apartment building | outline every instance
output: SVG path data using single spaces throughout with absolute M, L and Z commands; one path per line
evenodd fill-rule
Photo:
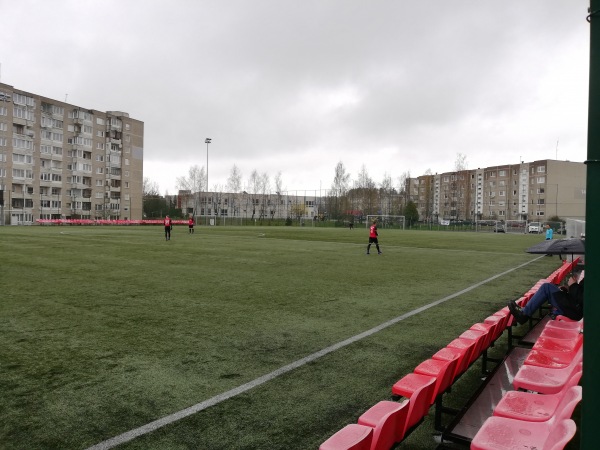
M 586 170 L 585 163 L 551 160 L 540 160 L 522 164 L 496 166 L 431 175 L 425 175 L 407 181 L 407 190 L 410 199 L 416 203 L 421 219 L 435 221 L 439 219 L 470 220 L 547 220 L 551 217 L 585 219 Z
M 20 90 L 0 82 L 0 224 L 30 224 L 39 219 L 81 218 L 88 219 L 142 219 L 143 151 L 144 124 L 124 112 L 112 111 L 103 112 L 74 105 Z

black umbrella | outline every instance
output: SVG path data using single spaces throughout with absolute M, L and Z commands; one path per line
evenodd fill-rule
M 526 252 L 534 254 L 541 254 L 558 255 L 569 254 L 574 255 L 585 254 L 585 240 L 576 238 L 568 239 L 546 240 L 527 249 Z

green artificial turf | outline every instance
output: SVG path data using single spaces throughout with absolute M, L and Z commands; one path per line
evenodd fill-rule
M 0 305 L 0 449 L 83 449 L 209 399 L 427 304 L 450 296 L 521 265 L 526 265 L 499 277 L 218 404 L 118 446 L 125 449 L 312 449 L 377 402 L 389 398 L 392 384 L 476 322 L 481 321 L 558 267 L 558 259 L 528 255 L 524 249 L 540 240 L 540 236 L 482 233 L 379 230 L 383 255 L 365 255 L 368 233 L 363 229 L 276 227 L 197 227 L 193 236 L 184 227 L 175 227 L 171 241 L 165 241 L 161 227 L 0 227 L 1 300 Z M 406 448 L 435 448 L 429 419 L 399 447 Z M 455 396 L 467 398 L 474 385 L 465 381 Z

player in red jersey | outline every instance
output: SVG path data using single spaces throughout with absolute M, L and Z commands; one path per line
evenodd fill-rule
M 172 224 L 172 221 L 168 215 L 166 215 L 164 221 L 165 238 L 166 240 L 170 240 Z
M 377 221 L 373 220 L 371 227 L 370 225 L 369 237 L 369 241 L 366 254 L 369 255 L 370 253 L 370 248 L 373 243 L 375 244 L 378 252 L 378 254 L 383 254 L 382 253 L 379 246 L 378 240 Z
M 189 233 L 189 234 L 193 234 L 194 232 L 194 220 L 193 216 L 190 216 L 188 221 Z

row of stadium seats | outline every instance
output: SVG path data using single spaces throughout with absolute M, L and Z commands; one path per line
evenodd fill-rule
M 511 327 L 515 322 L 508 308 L 504 307 L 481 322 L 475 324 L 429 358 L 418 365 L 412 373 L 407 374 L 392 386 L 392 398 L 397 401 L 383 400 L 374 405 L 359 417 L 357 423 L 347 425 L 321 444 L 320 450 L 387 450 L 405 439 L 424 419 L 432 405 L 436 403 L 436 429 L 443 408 L 441 399 L 459 377 L 477 360 L 483 355 L 483 372 L 488 350 L 507 328 Z M 527 366 L 536 367 L 535 362 L 541 363 L 545 358 L 550 358 L 556 366 L 560 364 L 565 366 L 554 370 L 563 370 L 567 379 L 562 389 L 556 390 L 557 412 L 555 421 L 561 424 L 560 429 L 571 429 L 571 423 L 564 423 L 563 415 L 567 413 L 580 394 L 572 390 L 580 379 L 576 377 L 578 367 L 581 368 L 581 360 L 577 361 L 582 345 L 553 343 L 553 335 L 560 334 L 561 327 L 568 328 L 567 322 L 556 321 L 553 331 L 549 330 L 528 362 Z M 565 263 L 547 278 L 539 281 L 518 300 L 523 306 L 544 282 L 560 282 L 570 270 L 565 270 L 563 266 L 569 265 L 571 269 L 575 263 Z M 478 442 L 483 442 L 486 431 L 482 429 Z M 558 397 L 558 392 L 563 392 L 563 388 L 568 397 Z M 480 448 L 505 448 L 503 447 L 487 447 L 484 442 Z M 569 361 L 567 355 L 573 356 L 575 362 Z M 526 370 L 520 379 L 527 379 Z M 544 343 L 553 349 L 543 348 Z M 493 429 L 493 422 L 490 426 L 487 430 Z M 504 418 L 508 420 L 517 420 L 512 418 Z
M 551 321 L 547 322 L 540 336 L 515 376 L 513 383 L 514 391 L 506 392 L 494 409 L 492 416 L 485 421 L 471 442 L 471 450 L 522 448 L 542 448 L 563 449 L 576 433 L 576 424 L 571 418 L 574 409 L 582 398 L 582 387 L 577 385 L 582 375 L 583 343 L 583 322 L 574 322 L 566 320 Z

